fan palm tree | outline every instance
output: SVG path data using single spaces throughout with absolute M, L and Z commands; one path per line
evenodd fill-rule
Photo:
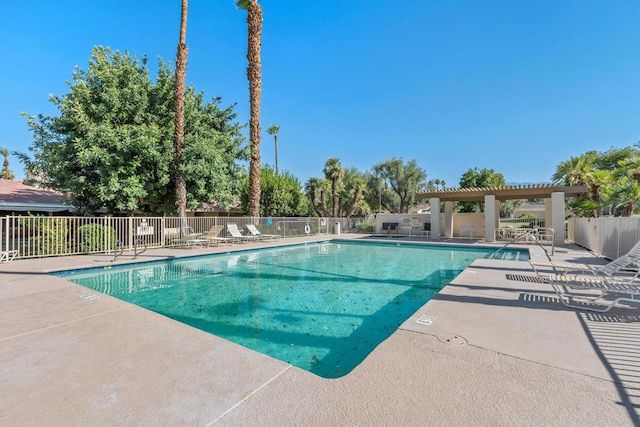
M 237 7 L 247 11 L 248 37 L 247 59 L 248 59 L 247 75 L 249 83 L 250 101 L 250 148 L 249 193 L 249 216 L 259 216 L 260 198 L 260 105 L 262 84 L 261 77 L 261 38 L 263 17 L 261 7 L 256 0 L 236 0 Z
M 305 185 L 305 191 L 311 201 L 312 206 L 317 215 L 324 217 L 328 216 L 328 212 L 326 202 L 326 191 L 328 187 L 326 180 L 317 178 L 309 178 Z M 320 197 L 320 201 L 318 204 L 318 194 Z
M 277 139 L 279 130 L 279 126 L 278 126 L 274 124 L 270 126 L 267 130 L 267 134 L 273 135 L 274 139 L 275 149 L 275 170 L 276 176 L 278 173 L 278 148 Z
M 329 158 L 325 164 L 324 171 L 325 177 L 331 182 L 332 200 L 333 198 L 332 215 L 334 217 L 338 217 L 339 213 L 339 192 L 338 190 L 340 181 L 343 176 L 343 170 L 339 158 Z
M 618 168 L 612 172 L 613 184 L 609 197 L 609 201 L 616 212 L 623 216 L 630 216 L 634 214 L 640 201 L 640 156 L 634 156 L 618 161 Z
M 6 148 L 0 148 L 0 154 L 4 157 L 3 166 L 3 167 L 0 174 L 0 178 L 3 179 L 12 180 L 14 179 L 14 175 L 9 169 L 9 162 L 8 158 L 9 154 L 9 150 Z
M 602 210 L 602 201 L 601 190 L 606 184 L 611 174 L 607 171 L 595 169 L 595 164 L 598 156 L 597 152 L 591 151 L 577 157 L 571 157 L 568 161 L 562 162 L 556 167 L 556 171 L 551 178 L 553 182 L 568 186 L 579 185 L 583 185 L 588 188 L 588 192 L 579 197 L 582 201 L 587 203 L 577 203 L 573 206 L 582 206 L 581 213 L 590 216 L 598 217 Z
M 613 207 L 614 214 L 622 216 L 633 216 L 640 204 L 640 183 L 624 176 L 618 183 L 609 196 L 608 201 Z
M 352 216 L 358 207 L 362 207 L 361 201 L 363 197 L 364 192 L 366 188 L 366 180 L 362 174 L 358 173 L 354 170 L 350 170 L 351 175 L 349 178 L 349 187 L 351 195 L 351 199 L 350 203 L 346 206 L 345 213 L 345 217 L 349 217 Z
M 184 146 L 184 104 L 187 54 L 188 50 L 186 43 L 186 31 L 188 7 L 188 0 L 182 0 L 181 11 L 181 18 L 179 38 L 177 49 L 175 77 L 175 143 L 176 203 L 179 216 L 182 221 L 186 223 L 186 205 L 187 191 L 185 178 L 181 167 L 182 159 L 182 153 Z

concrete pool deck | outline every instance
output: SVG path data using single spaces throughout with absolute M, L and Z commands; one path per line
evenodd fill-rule
M 549 285 L 531 279 L 534 275 L 528 262 L 478 259 L 417 312 L 349 374 L 336 380 L 323 378 L 157 314 L 47 274 L 52 271 L 114 264 L 106 254 L 13 261 L 0 265 L 0 425 L 87 426 L 92 425 L 215 426 L 440 425 L 596 425 L 627 426 L 640 425 L 640 309 L 617 308 L 603 315 L 578 311 L 561 306 Z M 205 248 L 149 250 L 138 258 L 143 261 L 319 240 L 310 238 Z M 571 244 L 556 249 L 554 259 L 599 262 L 593 255 Z M 512 245 L 530 249 L 533 255 L 544 253 L 535 245 Z M 430 325 L 416 323 L 422 315 L 434 319 Z M 117 263 L 132 262 L 131 255 L 125 255 Z M 362 238 L 356 235 L 340 235 L 344 238 Z

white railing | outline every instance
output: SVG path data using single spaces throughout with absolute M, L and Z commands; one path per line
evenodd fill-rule
M 326 234 L 338 234 L 338 227 L 341 233 L 355 232 L 357 224 L 365 220 L 358 218 L 339 218 L 233 217 L 188 217 L 182 220 L 177 217 L 85 217 L 7 216 L 1 218 L 0 225 L 1 235 L 0 250 L 18 250 L 18 258 L 30 258 L 97 253 L 135 252 L 144 249 L 179 246 L 185 244 L 181 237 L 181 230 L 189 229 L 189 232 L 207 234 L 215 230 L 217 237 L 228 237 L 226 224 L 234 221 L 242 231 L 245 224 L 254 224 L 262 233 L 279 235 L 285 238 Z
M 512 225 L 516 228 L 527 228 L 532 229 L 545 227 L 545 218 L 500 218 L 499 222 L 500 222 L 499 228 L 506 228 L 510 225 Z
M 640 239 L 640 217 L 635 216 L 633 217 L 579 218 L 569 218 L 568 223 L 567 235 L 568 240 L 588 249 L 601 256 L 611 259 L 615 259 L 629 251 Z

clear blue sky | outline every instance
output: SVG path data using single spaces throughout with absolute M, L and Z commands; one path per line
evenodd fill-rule
M 473 167 L 490 167 L 503 174 L 508 182 L 548 182 L 558 163 L 586 151 L 633 145 L 640 137 L 640 0 L 541 0 L 420 0 L 411 2 L 392 0 L 262 0 L 264 19 L 263 37 L 262 162 L 274 165 L 273 138 L 265 132 L 270 124 L 279 124 L 279 166 L 305 182 L 310 176 L 320 177 L 327 157 L 338 157 L 343 165 L 364 171 L 392 156 L 416 160 L 431 179 L 444 179 L 449 187 L 456 187 L 462 173 Z M 180 0 L 93 1 L 61 0 L 5 2 L 0 23 L 2 69 L 0 83 L 0 146 L 26 152 L 32 139 L 21 112 L 55 114 L 47 95 L 64 95 L 75 65 L 85 69 L 93 46 L 99 45 L 150 57 L 175 61 L 180 15 Z M 246 78 L 246 14 L 235 8 L 235 0 L 191 0 L 189 5 L 187 82 L 210 97 L 222 96 L 224 106 L 236 103 L 240 121 L 248 122 L 248 84 Z M 10 168 L 20 177 L 24 176 L 23 166 L 12 155 Z

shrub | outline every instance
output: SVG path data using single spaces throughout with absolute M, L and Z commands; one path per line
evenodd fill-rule
M 367 221 L 360 223 L 356 224 L 356 232 L 363 233 L 373 233 L 375 229 L 375 223 L 372 221 Z
M 68 236 L 69 228 L 66 218 L 46 218 L 42 219 L 29 215 L 29 217 L 19 219 L 20 224 L 25 227 L 31 237 L 29 244 L 37 248 L 35 254 L 44 255 L 54 255 L 67 253 L 68 245 Z
M 116 230 L 112 227 L 104 226 L 100 224 L 88 224 L 78 228 L 78 240 L 80 243 L 80 250 L 87 252 L 103 252 L 115 249 L 116 247 Z

